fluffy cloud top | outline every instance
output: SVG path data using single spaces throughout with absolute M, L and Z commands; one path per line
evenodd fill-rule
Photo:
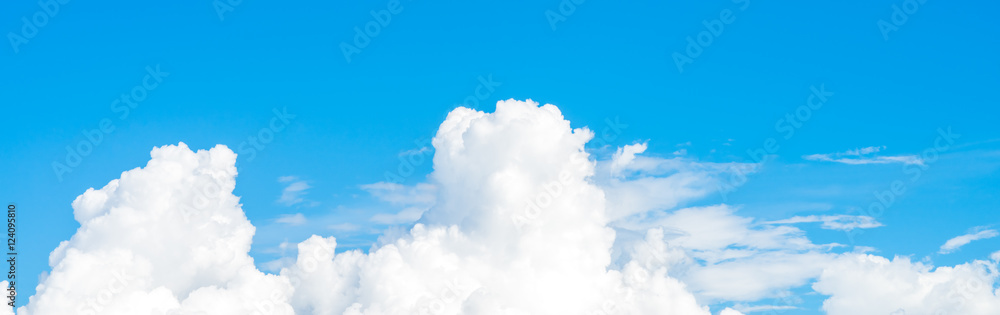
M 438 200 L 407 235 L 364 254 L 354 251 L 332 256 L 337 242 L 331 238 L 314 237 L 300 245 L 298 263 L 280 273 L 297 285 L 293 303 L 300 314 L 709 314 L 707 307 L 699 306 L 681 282 L 666 275 L 666 266 L 655 260 L 631 260 L 620 270 L 609 269 L 615 232 L 606 226 L 603 192 L 586 179 L 594 174 L 594 166 L 582 148 L 594 133 L 586 129 L 572 129 L 555 106 L 515 101 L 500 102 L 492 115 L 460 107 L 449 115 L 433 141 L 435 151 L 433 180 L 438 189 Z M 637 249 L 645 256 L 657 255 L 663 246 Z M 650 239 L 661 244 L 663 239 Z
M 891 260 L 882 257 L 864 254 L 845 254 L 827 267 L 813 287 L 819 293 L 832 296 L 822 304 L 827 314 L 870 314 L 919 315 L 954 314 L 977 315 L 997 314 L 1000 309 L 1000 298 L 994 288 L 997 280 L 997 260 L 987 261 L 978 260 L 952 267 L 933 267 L 924 263 L 914 262 L 905 257 L 896 257 Z
M 235 186 L 235 153 L 223 146 L 193 152 L 184 143 L 153 149 L 147 167 L 129 170 L 99 190 L 89 189 L 73 201 L 74 216 L 81 226 L 70 240 L 62 242 L 51 254 L 49 261 L 52 271 L 37 287 L 37 292 L 18 313 L 24 315 L 73 314 L 251 314 L 293 314 L 293 308 L 286 302 L 294 291 L 288 279 L 258 272 L 248 254 L 255 228 L 249 223 L 232 191 Z M 256 307 L 263 301 L 268 303 L 265 312 Z
M 418 221 L 410 230 L 383 238 L 367 253 L 358 250 L 336 253 L 337 239 L 315 235 L 296 245 L 298 252 L 274 275 L 259 271 L 248 253 L 255 230 L 242 211 L 238 196 L 234 196 L 236 155 L 224 146 L 194 152 L 182 143 L 153 149 L 147 166 L 131 170 L 99 189 L 89 189 L 73 202 L 74 216 L 82 227 L 50 254 L 51 272 L 18 315 L 103 314 L 179 315 L 252 314 L 299 315 L 364 314 L 678 314 L 711 315 L 708 304 L 741 302 L 728 308 L 715 307 L 716 314 L 737 315 L 744 311 L 796 309 L 794 304 L 759 303 L 760 299 L 787 297 L 790 290 L 812 284 L 814 291 L 830 296 L 822 307 L 828 314 L 930 314 L 938 310 L 959 314 L 994 314 L 999 305 L 995 290 L 999 252 L 990 260 L 937 268 L 903 258 L 888 259 L 859 253 L 832 254 L 833 245 L 813 244 L 799 228 L 737 215 L 738 207 L 723 204 L 693 207 L 683 205 L 712 192 L 730 173 L 744 173 L 754 165 L 731 163 L 704 163 L 684 157 L 663 158 L 644 156 L 645 144 L 625 146 L 609 161 L 592 161 L 583 147 L 594 135 L 588 128 L 573 129 L 556 106 L 511 100 L 499 102 L 493 114 L 460 107 L 449 114 L 434 139 L 434 171 L 427 182 L 412 187 L 386 183 L 362 186 L 378 198 L 413 210 L 384 220 L 395 223 Z M 878 223 L 864 218 L 798 217 L 795 222 L 820 222 L 838 229 L 870 227 Z M 291 184 L 282 199 L 296 205 L 308 185 L 288 176 L 280 181 Z M 306 220 L 298 213 L 277 220 L 294 225 Z M 348 223 L 337 229 L 357 229 Z
M 595 171 L 582 146 L 594 135 L 588 129 L 572 129 L 555 106 L 513 101 L 500 102 L 491 114 L 460 108 L 450 113 L 433 142 L 436 151 L 433 177 L 439 200 L 407 234 L 365 254 L 356 250 L 334 255 L 337 240 L 315 236 L 298 245 L 299 253 L 295 264 L 274 276 L 257 271 L 248 253 L 254 228 L 246 219 L 232 190 L 235 185 L 235 153 L 222 146 L 194 153 L 184 144 L 153 149 L 148 166 L 129 171 L 99 190 L 90 189 L 73 202 L 74 214 L 82 226 L 72 239 L 61 244 L 51 255 L 52 272 L 20 314 L 412 314 L 651 314 L 710 314 L 679 281 L 666 275 L 666 266 L 656 260 L 635 259 L 619 269 L 609 269 L 615 233 L 607 224 L 603 191 L 587 180 Z M 636 249 L 636 257 L 661 255 L 662 246 Z M 651 243 L 662 245 L 663 239 L 650 239 Z M 290 195 L 282 200 L 298 200 Z

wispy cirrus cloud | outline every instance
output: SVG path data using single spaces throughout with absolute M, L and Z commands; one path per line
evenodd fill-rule
M 984 229 L 984 227 L 975 227 L 973 232 L 952 238 L 945 242 L 940 248 L 939 253 L 942 254 L 948 254 L 957 250 L 961 247 L 973 241 L 992 238 L 1000 235 L 997 230 L 991 229 Z
M 780 220 L 765 222 L 765 224 L 785 224 L 812 223 L 821 222 L 822 229 L 849 231 L 858 228 L 864 229 L 884 226 L 873 217 L 867 216 L 839 215 L 811 215 L 809 216 L 796 216 L 791 218 Z
M 279 203 L 288 206 L 294 205 L 304 201 L 303 197 L 308 189 L 311 188 L 306 181 L 300 180 L 295 176 L 282 176 L 277 180 L 281 183 L 287 183 L 287 186 L 283 190 L 281 195 L 277 201 Z
M 390 225 L 395 224 L 410 223 L 419 220 L 421 215 L 435 203 L 436 198 L 435 194 L 437 189 L 434 185 L 423 183 L 412 186 L 408 186 L 395 183 L 381 182 L 372 184 L 362 185 L 361 188 L 380 200 L 387 202 L 394 206 L 403 208 L 396 213 L 378 213 L 371 217 L 371 221 L 377 223 Z
M 733 308 L 743 313 L 747 313 L 771 311 L 771 312 L 778 311 L 795 310 L 800 308 L 795 306 L 789 305 L 755 305 L 751 306 L 738 304 Z
M 875 154 L 886 148 L 885 146 L 869 146 L 871 147 L 858 148 L 842 152 L 825 154 L 815 154 L 802 156 L 807 160 L 833 162 L 852 165 L 881 164 L 899 163 L 906 164 L 914 164 L 923 165 L 923 161 L 918 155 L 875 156 Z
M 294 214 L 286 214 L 279 217 L 275 222 L 294 226 L 301 225 L 305 224 L 307 221 L 306 217 L 301 213 Z

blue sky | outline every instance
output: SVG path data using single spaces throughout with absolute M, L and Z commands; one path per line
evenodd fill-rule
M 220 15 L 211 3 L 67 2 L 28 41 L 0 47 L 0 99 L 6 119 L 0 143 L 0 192 L 21 209 L 20 288 L 24 296 L 33 295 L 37 275 L 48 271 L 48 254 L 78 229 L 70 203 L 88 188 L 99 188 L 129 169 L 145 165 L 152 147 L 183 142 L 197 150 L 224 144 L 236 151 L 239 176 L 235 192 L 257 231 L 251 253 L 258 265 L 292 254 L 279 249 L 282 242 L 298 243 L 315 234 L 338 237 L 338 251 L 369 248 L 383 231 L 400 227 L 371 221 L 373 214 L 400 212 L 400 206 L 375 197 L 361 186 L 384 181 L 386 172 L 396 172 L 407 153 L 424 148 L 450 110 L 463 105 L 491 113 L 498 99 L 528 99 L 557 105 L 574 128 L 588 126 L 599 131 L 609 119 L 628 126 L 605 146 L 591 142 L 587 147 L 597 156 L 609 158 L 618 146 L 647 142 L 646 155 L 668 157 L 683 148 L 685 155 L 709 162 L 753 162 L 746 152 L 763 147 L 768 138 L 776 139 L 775 157 L 724 198 L 717 193 L 684 206 L 708 205 L 723 202 L 739 206 L 741 215 L 767 221 L 814 215 L 860 214 L 898 179 L 906 189 L 876 220 L 885 226 L 869 229 L 849 240 L 844 232 L 820 228 L 818 223 L 797 224 L 812 241 L 874 247 L 880 256 L 902 255 L 947 266 L 987 257 L 1000 247 L 1000 238 L 976 240 L 950 254 L 937 253 L 948 238 L 997 227 L 1000 158 L 1000 130 L 997 126 L 996 92 L 1000 77 L 1000 23 L 994 17 L 998 4 L 926 1 L 885 37 L 878 21 L 892 21 L 896 0 L 783 3 L 720 1 L 690 3 L 585 1 L 553 25 L 545 12 L 560 12 L 560 1 L 526 1 L 442 3 L 402 0 L 400 10 L 360 52 L 345 59 L 341 43 L 354 44 L 355 29 L 373 20 L 369 11 L 386 9 L 388 1 L 290 3 L 243 1 Z M 912 164 L 898 163 L 852 165 L 803 157 L 873 147 L 881 150 L 868 156 L 919 156 L 933 146 L 941 128 L 961 136 L 933 162 L 923 161 L 919 178 L 913 181 Z M 67 148 L 83 142 L 106 119 L 114 127 L 72 171 L 58 175 L 51 165 L 66 162 Z M 694 38 L 722 14 L 734 18 L 680 72 L 672 56 L 688 50 L 688 36 Z M 807 103 L 814 87 L 834 93 L 787 138 L 775 125 Z M 43 11 L 36 2 L 2 3 L 0 29 L 22 35 L 23 20 Z M 240 145 L 269 126 L 277 111 L 288 111 L 288 125 L 250 155 Z M 147 96 L 122 118 L 121 104 L 111 103 L 140 86 Z M 432 170 L 429 151 L 402 184 L 421 184 Z M 300 202 L 281 202 L 282 191 L 292 182 L 305 182 Z M 298 227 L 276 221 L 279 217 L 300 213 L 311 221 Z M 803 314 L 816 313 L 822 299 L 805 294 Z M 163 73 L 154 88 L 142 87 L 144 78 L 158 68 Z M 329 229 L 336 223 L 357 229 Z

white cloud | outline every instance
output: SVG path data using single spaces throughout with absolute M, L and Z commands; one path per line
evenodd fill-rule
M 387 225 L 417 221 L 410 229 L 392 228 L 367 253 L 357 250 L 338 252 L 335 237 L 313 236 L 298 244 L 282 243 L 275 252 L 297 247 L 296 257 L 284 257 L 260 264 L 277 275 L 258 271 L 248 253 L 256 228 L 246 219 L 234 191 L 236 155 L 224 146 L 193 152 L 184 144 L 155 148 L 147 167 L 131 170 L 99 190 L 90 189 L 73 202 L 74 216 L 82 227 L 50 255 L 51 274 L 44 279 L 27 305 L 18 310 L 20 315 L 117 314 L 318 314 L 679 314 L 710 315 L 707 305 L 718 302 L 753 302 L 784 295 L 819 278 L 812 288 L 830 297 L 823 306 L 830 314 L 887 313 L 904 308 L 908 315 L 955 305 L 954 313 L 986 314 L 998 306 L 993 291 L 1000 251 L 991 260 L 933 269 L 923 264 L 856 253 L 830 254 L 833 244 L 813 244 L 799 228 L 737 215 L 738 207 L 726 205 L 690 207 L 683 205 L 713 192 L 727 176 L 755 168 L 751 163 L 705 163 L 681 156 L 668 159 L 642 156 L 645 145 L 622 148 L 611 161 L 591 161 L 583 146 L 594 134 L 588 128 L 571 128 L 556 106 L 510 100 L 498 103 L 494 114 L 459 107 L 450 113 L 433 140 L 434 167 L 428 183 L 409 186 L 387 183 L 366 184 L 362 189 L 402 210 L 371 218 Z M 797 217 L 792 221 L 821 222 L 836 229 L 859 228 L 878 223 L 854 218 Z M 725 308 L 718 315 L 795 307 L 791 304 Z M 305 215 L 291 214 L 275 220 L 287 224 L 305 223 Z M 350 223 L 329 224 L 331 230 L 352 231 L 359 227 Z M 291 186 L 304 182 L 289 175 L 278 180 Z M 281 199 L 302 203 L 300 194 Z M 950 304 L 954 296 L 963 296 L 963 304 Z M 290 190 L 303 194 L 308 187 Z
M 328 226 L 329 229 L 336 231 L 356 231 L 360 229 L 360 226 L 350 223 L 340 223 L 338 224 L 333 224 Z
M 805 159 L 812 160 L 834 162 L 845 164 L 854 165 L 879 164 L 901 163 L 904 164 L 913 164 L 922 165 L 924 161 L 915 155 L 887 156 L 879 156 L 867 158 L 832 158 L 827 155 L 819 154 L 810 155 L 804 156 Z
M 700 300 L 706 302 L 733 301 L 755 301 L 763 298 L 780 296 L 787 289 L 804 285 L 819 275 L 824 265 L 833 259 L 834 255 L 826 253 L 830 245 L 816 245 L 805 238 L 802 231 L 793 227 L 755 224 L 752 218 L 742 217 L 735 214 L 736 209 L 725 205 L 685 208 L 659 217 L 655 216 L 640 220 L 633 218 L 615 224 L 625 230 L 640 231 L 650 227 L 661 227 L 671 254 L 662 261 L 672 267 L 671 275 L 677 277 L 687 284 Z
M 975 232 L 955 237 L 946 241 L 940 248 L 939 253 L 944 254 L 948 254 L 973 241 L 984 239 L 992 238 L 1000 235 L 996 230 L 988 229 L 983 230 L 982 227 L 974 229 Z
M 292 314 L 293 308 L 287 302 L 292 293 L 292 285 L 287 279 L 257 271 L 248 253 L 254 229 L 241 210 L 238 197 L 232 195 L 236 173 L 236 154 L 223 146 L 193 152 L 184 144 L 154 148 L 147 167 L 130 170 L 100 189 L 89 189 L 71 204 L 80 227 L 70 240 L 62 242 L 50 255 L 49 264 L 53 271 L 38 285 L 36 294 L 17 312 L 22 315 L 97 314 L 165 314 L 169 311 L 191 314 L 253 314 L 260 303 L 268 303 L 268 314 Z
M 831 296 L 823 304 L 822 308 L 828 315 L 873 314 L 903 314 L 910 315 L 955 314 L 978 315 L 996 314 L 996 310 L 1000 309 L 1000 298 L 994 290 L 997 278 L 997 261 L 975 261 L 951 267 L 935 267 L 919 262 L 913 262 L 908 258 L 898 256 L 891 260 L 877 256 L 865 254 L 844 254 L 826 267 L 813 288 L 818 293 Z
M 288 183 L 286 187 L 284 188 L 280 197 L 276 202 L 289 206 L 300 203 L 304 201 L 302 197 L 306 192 L 307 189 L 311 188 L 305 181 L 299 180 L 294 176 L 283 176 L 279 178 L 279 182 Z
M 381 182 L 372 184 L 362 185 L 361 188 L 381 200 L 402 208 L 397 213 L 379 213 L 372 216 L 370 220 L 376 223 L 390 225 L 416 222 L 422 215 L 427 210 L 435 203 L 437 190 L 436 186 L 425 183 L 420 183 L 413 186 L 407 186 L 395 183 Z
M 371 217 L 370 221 L 380 224 L 391 225 L 416 222 L 426 210 L 425 208 L 413 207 L 407 207 L 396 213 L 382 213 L 376 214 Z
M 435 151 L 433 180 L 438 198 L 419 224 L 397 239 L 389 239 L 366 254 L 356 250 L 335 254 L 335 238 L 315 236 L 299 244 L 296 261 L 275 276 L 259 272 L 247 254 L 255 228 L 247 221 L 231 188 L 235 187 L 235 154 L 223 147 L 195 153 L 183 145 L 157 148 L 147 168 L 130 171 L 101 190 L 90 190 L 73 203 L 82 226 L 76 235 L 52 254 L 53 271 L 21 314 L 45 315 L 82 314 L 76 307 L 102 290 L 120 269 L 128 284 L 112 286 L 115 293 L 95 314 L 152 314 L 156 311 L 215 314 L 253 314 L 258 307 L 266 314 L 419 314 L 432 310 L 444 314 L 572 314 L 611 311 L 617 313 L 710 314 L 678 280 L 667 275 L 666 266 L 634 260 L 618 269 L 610 269 L 614 231 L 606 226 L 604 194 L 587 179 L 594 174 L 594 163 L 572 163 L 575 157 L 586 157 L 583 146 L 594 134 L 586 129 L 572 129 L 556 107 L 512 100 L 498 103 L 496 113 L 487 114 L 459 107 L 449 115 L 434 140 Z M 180 206 L 191 203 L 203 190 L 212 192 L 186 222 Z M 537 213 L 525 213 L 525 204 L 543 192 L 549 193 Z M 222 189 L 201 190 L 202 183 L 221 183 Z M 289 263 L 280 260 L 265 264 L 272 269 Z M 398 189 L 382 190 L 391 201 Z M 528 215 L 520 225 L 512 218 Z
M 13 309 L 9 307 L 0 307 L 0 315 L 14 315 Z M 8 288 L 10 283 L 6 280 L 2 280 L 4 281 L 0 281 L 0 287 L 4 288 Z
M 401 152 L 400 152 L 399 156 L 421 155 L 431 151 L 433 148 L 425 146 L 417 149 L 412 149 Z
M 750 313 L 768 311 L 782 311 L 799 309 L 799 307 L 788 305 L 755 305 L 751 306 L 743 305 L 738 305 L 733 308 L 744 313 Z M 775 313 L 781 313 L 779 312 L 772 312 Z
M 885 149 L 885 145 L 880 147 L 868 147 L 855 149 L 837 153 L 825 154 L 815 154 L 803 156 L 804 159 L 808 160 L 834 162 L 852 165 L 881 164 L 886 164 L 895 163 L 923 165 L 923 160 L 916 155 L 880 156 L 874 156 L 873 154 Z
M 608 161 L 597 161 L 597 170 L 595 180 L 606 196 L 608 218 L 612 221 L 657 210 L 669 210 L 717 191 L 721 187 L 733 183 L 737 173 L 743 176 L 754 172 L 757 164 L 737 163 L 717 163 L 703 162 L 683 157 L 663 158 L 641 156 L 638 147 L 632 149 L 630 155 L 624 148 L 619 150 L 623 154 L 618 158 Z M 619 176 L 628 172 L 629 176 Z
M 295 214 L 289 214 L 283 215 L 276 219 L 276 222 L 279 223 L 296 226 L 305 224 L 307 221 L 306 217 L 301 213 L 297 213 Z
M 362 185 L 361 188 L 379 199 L 395 205 L 421 205 L 430 206 L 435 202 L 436 196 L 436 186 L 425 183 L 420 183 L 413 186 L 405 186 L 397 183 L 379 182 L 372 184 Z
M 637 154 L 643 153 L 647 148 L 647 143 L 640 143 L 638 144 L 633 144 L 618 148 L 617 152 L 613 156 L 610 166 L 610 169 L 613 176 L 619 175 L 624 167 L 632 162 Z
M 301 244 L 297 264 L 281 273 L 299 284 L 293 302 L 300 313 L 323 314 L 416 314 L 433 309 L 445 314 L 579 314 L 610 310 L 618 314 L 709 314 L 677 280 L 666 275 L 665 266 L 639 261 L 628 262 L 620 269 L 609 269 L 614 233 L 606 224 L 601 190 L 586 180 L 594 174 L 594 164 L 586 162 L 583 146 L 594 134 L 586 129 L 571 129 L 556 107 L 512 100 L 498 103 L 496 112 L 490 114 L 462 108 L 452 111 L 433 140 L 435 149 L 433 181 L 438 190 L 437 202 L 407 234 L 365 254 L 353 250 L 329 258 L 337 243 L 331 238 L 314 237 Z M 526 205 L 539 200 L 536 212 L 526 212 Z
M 744 314 L 739 311 L 735 310 L 731 308 L 726 308 L 719 313 L 719 315 L 742 315 Z
M 787 219 L 765 222 L 765 224 L 786 224 L 807 223 L 822 222 L 821 227 L 825 229 L 848 231 L 858 228 L 865 229 L 884 226 L 872 217 L 868 216 L 840 215 L 811 215 L 809 216 L 797 216 Z
M 869 147 L 859 148 L 843 152 L 841 155 L 857 156 L 870 154 L 872 153 L 876 153 L 886 148 L 885 146 L 871 146 Z

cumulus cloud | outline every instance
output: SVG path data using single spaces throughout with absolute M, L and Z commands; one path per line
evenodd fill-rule
M 877 147 L 868 147 L 855 149 L 842 152 L 827 154 L 815 154 L 803 156 L 805 160 L 823 161 L 854 165 L 899 163 L 923 165 L 923 160 L 916 155 L 879 156 L 873 155 L 886 148 L 885 146 Z
M 294 176 L 283 176 L 279 178 L 279 182 L 287 184 L 277 202 L 284 205 L 289 206 L 300 203 L 304 201 L 302 197 L 310 187 L 306 181 L 300 180 Z
M 848 231 L 858 228 L 865 229 L 884 226 L 873 217 L 867 216 L 841 215 L 811 215 L 809 216 L 797 216 L 787 219 L 765 222 L 768 224 L 786 224 L 809 223 L 822 222 L 821 227 L 825 229 Z
M 984 229 L 980 227 L 973 230 L 977 232 L 975 232 L 955 237 L 946 241 L 939 249 L 939 253 L 946 254 L 956 251 L 961 247 L 973 241 L 984 239 L 992 238 L 1000 235 L 995 229 Z
M 708 306 L 699 305 L 683 283 L 667 275 L 667 267 L 655 260 L 632 259 L 619 269 L 609 268 L 615 232 L 606 224 L 604 193 L 587 179 L 593 175 L 595 164 L 588 160 L 583 146 L 594 134 L 588 129 L 572 129 L 555 106 L 512 100 L 498 103 L 495 114 L 460 108 L 450 113 L 433 141 L 435 170 L 431 176 L 439 198 L 410 231 L 365 253 L 353 250 L 337 254 L 335 238 L 315 236 L 299 244 L 297 260 L 275 276 L 258 271 L 247 254 L 255 228 L 247 221 L 232 190 L 235 185 L 235 153 L 222 146 L 194 153 L 183 144 L 154 149 L 147 167 L 129 171 L 100 190 L 89 190 L 74 201 L 74 214 L 81 224 L 80 231 L 54 251 L 50 262 L 53 270 L 21 314 L 155 314 L 252 314 L 256 311 L 268 314 L 512 314 L 594 313 L 621 314 L 659 313 L 672 314 L 709 314 Z M 401 188 L 383 185 L 367 187 L 393 200 Z M 663 255 L 660 248 L 639 248 L 631 254 L 638 257 Z M 87 309 L 90 300 L 98 301 L 94 309 Z
M 255 230 L 242 211 L 238 196 L 234 196 L 236 155 L 224 146 L 194 152 L 182 144 L 154 148 L 147 166 L 130 170 L 100 189 L 89 189 L 72 202 L 74 216 L 82 227 L 50 254 L 51 271 L 19 315 L 101 314 L 279 314 L 477 314 L 652 314 L 737 315 L 752 311 L 792 309 L 797 302 L 761 305 L 760 299 L 787 297 L 791 289 L 813 284 L 814 291 L 830 296 L 823 307 L 830 314 L 888 313 L 904 308 L 908 315 L 945 307 L 962 314 L 986 314 L 997 306 L 993 288 L 1000 252 L 990 260 L 937 269 L 899 257 L 891 261 L 864 253 L 830 254 L 833 244 L 814 244 L 797 227 L 740 216 L 736 205 L 686 206 L 711 192 L 734 173 L 745 174 L 752 164 L 702 162 L 686 157 L 644 157 L 645 143 L 626 146 L 608 161 L 592 160 L 583 147 L 594 135 L 588 128 L 572 128 L 556 106 L 511 100 L 499 102 L 493 114 L 460 107 L 450 113 L 432 141 L 434 170 L 426 183 L 409 186 L 390 183 L 367 184 L 361 188 L 402 211 L 372 220 L 389 224 L 413 224 L 387 232 L 369 251 L 337 251 L 338 239 L 315 235 L 300 243 L 282 243 L 280 250 L 297 248 L 296 254 L 260 264 L 269 274 L 258 270 L 248 253 Z M 798 217 L 792 221 L 822 223 L 838 229 L 869 227 L 877 222 L 854 218 Z M 295 177 L 282 178 L 294 194 L 280 198 L 298 204 L 309 185 Z M 280 216 L 275 222 L 294 225 L 306 221 L 302 214 Z M 329 224 L 329 230 L 357 230 L 357 224 Z M 717 303 L 756 302 L 756 306 L 719 307 Z
M 89 189 L 72 202 L 73 214 L 81 226 L 69 241 L 63 241 L 50 255 L 49 264 L 53 271 L 38 285 L 36 294 L 17 312 L 22 315 L 91 314 L 255 314 L 293 314 L 293 307 L 287 303 L 294 289 L 288 279 L 259 272 L 248 254 L 254 229 L 241 210 L 238 197 L 232 195 L 236 174 L 234 153 L 223 146 L 193 152 L 184 143 L 152 149 L 151 159 L 145 167 L 127 171 L 100 189 Z M 267 307 L 263 313 L 257 307 Z
M 610 269 L 614 231 L 608 227 L 601 190 L 586 179 L 594 174 L 594 163 L 588 160 L 583 146 L 594 134 L 588 129 L 572 129 L 555 106 L 510 100 L 498 103 L 495 114 L 460 108 L 451 112 L 432 142 L 435 148 L 434 171 L 430 176 L 438 190 L 437 201 L 407 234 L 365 254 L 355 251 L 330 256 L 336 249 L 336 239 L 314 237 L 300 245 L 297 264 L 281 272 L 298 285 L 293 303 L 299 313 L 322 314 L 556 314 L 604 313 L 609 314 L 709 314 L 707 307 L 699 305 L 681 282 L 667 275 L 667 267 L 656 260 L 634 259 L 619 269 Z M 637 256 L 662 255 L 663 247 L 644 247 L 632 252 Z
M 822 310 L 831 315 L 866 314 L 902 314 L 911 315 L 954 314 L 980 315 L 995 314 L 1000 307 L 1000 298 L 994 289 L 997 284 L 997 260 L 987 261 L 979 260 L 951 267 L 935 267 L 921 262 L 913 262 L 907 257 L 896 257 L 892 259 L 866 254 L 845 254 L 829 264 L 813 287 L 818 293 L 831 296 L 823 303 Z

